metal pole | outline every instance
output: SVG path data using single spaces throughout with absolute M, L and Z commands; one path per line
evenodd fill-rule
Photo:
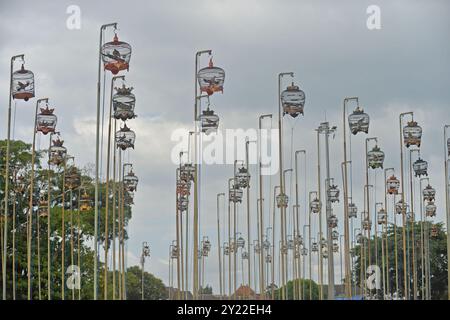
M 404 284 L 404 296 L 406 300 L 409 300 L 407 272 L 406 239 L 406 222 L 407 224 L 406 217 L 405 198 L 404 175 L 404 171 L 403 148 L 403 139 L 402 124 L 402 120 L 403 116 L 407 115 L 411 115 L 413 120 L 413 112 L 407 112 L 399 115 L 400 144 L 401 173 L 401 185 L 402 193 L 401 191 L 402 211 L 402 221 L 403 219 L 402 227 L 403 249 L 403 262 Z
M 294 77 L 294 72 L 285 72 L 283 73 L 279 73 L 278 78 L 278 116 L 279 138 L 279 164 L 280 194 L 284 196 L 285 192 L 283 177 L 283 160 L 282 151 L 283 147 L 282 142 L 282 117 L 281 108 L 282 110 L 281 101 L 281 82 L 283 76 L 288 75 Z M 281 206 L 281 239 L 282 249 L 286 244 L 285 234 L 286 232 L 285 210 L 284 206 Z M 285 256 L 281 251 L 281 258 L 282 280 L 282 287 L 285 288 L 286 282 L 286 267 Z M 282 300 L 286 300 L 286 293 L 284 289 L 282 291 Z
M 296 205 L 296 211 L 294 227 L 294 236 L 298 236 L 300 234 L 299 231 L 300 226 L 299 217 L 299 209 L 298 211 L 299 205 L 298 184 L 298 154 L 303 153 L 305 157 L 305 164 L 306 162 L 306 150 L 297 150 L 295 153 L 295 183 Z M 303 298 L 301 293 L 302 293 L 300 289 L 301 285 L 300 281 L 298 288 L 298 296 L 300 300 Z M 301 270 L 300 266 L 301 262 L 301 257 L 299 260 L 297 268 L 298 268 L 300 274 L 301 274 Z M 305 179 L 306 181 L 306 177 L 302 177 Z M 300 258 L 301 256 L 302 256 L 300 251 Z M 302 280 L 305 281 L 305 279 Z
M 386 233 L 386 280 L 387 292 L 390 296 L 390 277 L 389 258 L 390 258 L 388 253 L 389 251 L 389 238 L 387 232 Z M 387 221 L 387 225 L 389 220 L 388 218 L 389 216 L 388 206 L 387 193 L 387 174 L 385 174 L 389 171 L 393 171 L 395 169 L 393 168 L 388 168 L 384 169 L 384 202 L 386 213 Z M 393 212 L 395 219 L 395 206 Z M 397 275 L 397 270 L 396 273 Z
M 250 256 L 250 249 L 251 238 L 250 229 L 251 231 L 250 224 L 251 220 L 250 219 L 250 180 L 247 186 L 247 198 L 246 196 L 247 204 L 247 251 Z M 246 167 L 247 173 L 249 176 L 249 143 L 255 143 L 258 141 L 246 141 L 245 148 L 246 146 Z M 251 261 L 250 257 L 247 259 L 248 265 L 248 285 L 250 289 L 251 287 Z M 249 297 L 248 297 L 250 300 L 250 290 L 249 293 Z
M 108 230 L 109 224 L 109 190 L 110 168 L 111 144 L 112 119 L 113 99 L 113 94 L 114 84 L 117 79 L 121 79 L 123 80 L 126 78 L 123 76 L 115 76 L 111 78 L 110 97 L 110 103 L 108 125 L 107 150 L 106 176 L 105 193 L 105 247 L 104 258 L 105 262 L 104 273 L 104 300 L 108 299 L 108 260 L 109 238 Z
M 319 213 L 319 250 L 318 254 L 319 266 L 319 276 L 318 274 L 319 282 L 319 300 L 323 300 L 323 264 L 322 247 L 321 243 L 322 237 L 322 206 L 320 205 Z M 320 134 L 317 128 L 317 156 L 318 186 L 318 190 L 317 195 L 320 203 L 321 203 L 321 179 L 320 156 Z
M 445 194 L 446 208 L 446 213 L 447 235 L 447 257 L 450 257 L 450 231 L 449 233 L 450 225 L 450 216 L 449 181 L 448 162 L 448 158 L 450 151 L 450 150 L 446 150 L 446 146 L 445 145 L 447 142 L 447 130 L 450 126 L 450 125 L 445 125 L 444 128 L 444 156 L 445 162 L 444 160 L 445 176 L 445 188 L 446 196 Z M 447 279 L 448 281 L 447 288 L 450 288 L 450 268 L 448 267 L 447 269 L 448 275 Z M 450 289 L 448 289 L 448 300 L 450 300 Z
M 343 137 L 344 159 L 344 164 L 345 168 L 344 173 L 344 235 L 345 257 L 345 286 L 347 299 L 351 297 L 351 279 L 350 258 L 349 231 L 348 196 L 348 183 L 347 162 L 348 164 L 347 155 L 347 151 L 346 112 L 346 105 L 347 101 L 356 100 L 358 104 L 358 97 L 350 97 L 344 99 L 343 106 Z
M 12 85 L 13 65 L 15 60 L 19 58 L 24 60 L 24 54 L 20 54 L 12 57 L 10 63 L 10 79 L 9 98 L 8 109 L 7 132 L 6 148 L 5 171 L 5 182 L 4 205 L 5 209 L 4 214 L 4 219 L 3 244 L 2 277 L 2 288 L 3 300 L 6 300 L 6 266 L 7 260 L 8 222 L 9 200 L 8 202 L 9 192 L 9 171 L 10 149 L 11 123 L 11 109 Z
M 208 53 L 210 56 L 212 52 L 211 50 L 205 50 L 196 52 L 195 61 L 195 73 L 194 77 L 195 89 L 195 103 L 194 110 L 195 132 L 195 158 L 194 189 L 194 202 L 193 231 L 194 243 L 193 248 L 194 252 L 193 279 L 193 299 L 196 300 L 198 299 L 198 288 L 199 284 L 198 279 L 199 272 L 198 257 L 198 250 L 199 240 L 198 229 L 199 217 L 198 192 L 200 182 L 198 179 L 198 168 L 199 170 L 198 161 L 198 142 L 197 138 L 198 126 L 197 128 L 198 112 L 197 104 L 198 96 L 198 86 L 197 81 L 198 63 L 199 57 L 203 54 Z
M 96 129 L 96 152 L 95 175 L 95 199 L 94 234 L 94 253 L 95 257 L 94 262 L 94 300 L 97 300 L 98 272 L 98 227 L 99 187 L 99 177 L 100 143 L 100 98 L 101 84 L 100 86 L 101 78 L 102 52 L 101 53 L 103 38 L 103 32 L 106 28 L 111 27 L 117 28 L 117 23 L 109 23 L 101 26 L 100 31 L 99 51 L 98 70 L 97 95 L 97 106 Z
M 219 201 L 219 197 L 222 196 L 225 198 L 225 193 L 220 193 L 218 194 L 217 195 L 217 225 L 218 245 L 218 252 L 219 272 L 219 279 L 220 297 L 221 301 L 222 299 L 223 294 L 222 281 L 222 263 L 221 259 L 220 238 L 220 218 Z
M 412 170 L 412 153 L 417 151 L 420 157 L 420 149 L 410 149 L 409 155 L 410 161 L 409 165 L 410 185 L 410 193 L 411 217 L 412 221 L 410 221 L 411 225 L 412 257 L 413 279 L 413 300 L 417 300 L 417 276 L 415 252 L 415 222 L 414 199 L 414 190 Z
M 34 174 L 35 174 L 34 164 L 35 166 L 35 144 L 36 138 L 37 116 L 37 112 L 39 104 L 43 101 L 48 102 L 48 98 L 44 98 L 42 99 L 38 99 L 36 102 L 33 132 L 32 155 L 31 164 L 30 189 L 29 198 L 28 219 L 28 223 L 27 228 L 28 226 L 27 239 L 27 263 L 28 285 L 28 300 L 31 300 L 31 255 L 31 250 L 32 228 L 33 203 Z M 7 177 L 6 181 L 10 179 Z M 4 222 L 7 223 L 7 221 Z
M 260 134 L 259 141 L 259 157 L 258 161 L 259 165 L 259 200 L 260 198 L 259 207 L 259 239 L 258 239 L 261 250 L 259 261 L 260 259 L 259 268 L 259 275 L 260 295 L 262 300 L 266 299 L 265 295 L 264 284 L 264 256 L 262 248 L 263 244 L 263 240 L 262 238 L 264 227 L 264 223 L 263 198 L 263 188 L 262 165 L 262 157 L 261 153 L 262 139 L 261 137 L 262 121 L 265 118 L 272 118 L 272 114 L 264 114 L 259 117 L 259 136 Z M 272 288 L 272 301 L 274 298 L 274 293 Z M 272 275 L 272 284 L 274 283 L 274 279 Z M 272 264 L 272 271 L 274 268 L 274 264 Z M 275 259 L 274 255 L 271 259 Z

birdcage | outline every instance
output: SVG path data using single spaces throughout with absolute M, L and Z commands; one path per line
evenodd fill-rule
M 328 259 L 328 250 L 326 247 L 322 249 L 322 255 L 323 259 Z
M 199 117 L 200 122 L 201 126 L 201 131 L 207 135 L 208 135 L 217 131 L 219 124 L 219 115 L 215 114 L 213 110 L 208 107 L 207 109 L 202 111 L 202 113 Z
M 174 259 L 178 259 L 179 255 L 179 250 L 177 245 L 172 245 L 171 250 L 171 258 Z
M 415 177 L 419 177 L 423 175 L 428 176 L 427 170 L 428 168 L 428 162 L 420 158 L 418 158 L 413 164 L 413 168 L 415 175 Z
M 209 251 L 204 248 L 202 248 L 201 253 L 203 257 L 208 257 L 209 255 Z
M 64 161 L 66 157 L 67 153 L 67 149 L 63 146 L 64 140 L 61 140 L 59 136 L 57 136 L 56 140 L 53 140 L 50 149 L 49 163 L 55 165 L 61 165 Z
M 131 56 L 132 50 L 131 46 L 127 43 L 119 40 L 117 34 L 115 34 L 113 40 L 102 45 L 101 52 L 102 58 L 104 65 L 104 69 L 109 71 L 114 75 L 118 74 L 121 70 L 129 70 L 129 64 Z
M 447 147 L 448 155 L 450 158 L 450 138 L 448 138 L 447 141 Z
M 382 168 L 383 168 L 383 164 L 385 156 L 384 152 L 376 145 L 374 148 L 367 153 L 367 158 L 369 167 L 373 169 Z
M 264 250 L 269 250 L 271 246 L 271 244 L 269 240 L 267 239 L 266 238 L 263 242 L 263 246 Z
M 229 249 L 228 243 L 224 243 L 223 250 L 223 254 L 225 255 L 229 255 L 230 251 L 229 253 L 230 250 Z
M 425 208 L 426 212 L 426 216 L 431 217 L 432 217 L 436 216 L 436 212 L 437 208 L 433 201 L 429 201 L 426 206 Z
M 186 196 L 180 196 L 177 201 L 177 207 L 180 212 L 183 212 L 187 210 L 188 208 L 188 202 L 189 204 L 188 197 Z
M 359 244 L 361 244 L 363 239 L 363 237 L 361 233 L 358 233 L 356 236 L 356 242 Z
M 355 135 L 360 132 L 368 133 L 370 120 L 369 115 L 364 112 L 364 110 L 359 108 L 359 105 L 353 112 L 353 113 L 348 116 L 349 127 L 352 134 Z
M 197 79 L 200 87 L 200 91 L 211 95 L 216 92 L 223 92 L 223 88 L 225 77 L 225 73 L 223 69 L 218 67 L 214 67 L 211 57 L 208 67 L 203 68 L 198 71 L 197 75 Z
M 414 223 L 415 219 L 415 216 L 413 212 L 407 212 L 406 214 L 406 218 L 407 222 L 412 223 Z
M 353 203 L 349 203 L 348 206 L 348 210 L 349 218 L 357 218 L 357 213 L 358 209 L 356 205 Z
M 135 118 L 136 116 L 134 111 L 135 107 L 136 99 L 134 94 L 132 93 L 133 87 L 127 87 L 124 83 L 121 87 L 116 87 L 115 90 L 116 91 L 112 99 L 114 112 L 113 116 L 115 119 L 124 121 Z
M 380 225 L 386 224 L 387 222 L 387 215 L 385 210 L 383 209 L 385 208 L 382 208 L 378 211 L 377 216 L 377 223 Z
M 327 240 L 326 239 L 322 237 L 321 241 L 320 241 L 322 248 L 326 247 L 327 245 Z
M 55 132 L 57 121 L 57 117 L 53 114 L 54 110 L 55 109 L 50 109 L 47 105 L 46 108 L 40 108 L 40 112 L 36 117 L 36 131 L 42 132 L 45 135 L 51 132 Z
M 35 96 L 35 86 L 34 75 L 32 71 L 24 69 L 24 64 L 22 64 L 21 69 L 15 71 L 12 75 L 12 95 L 13 99 L 18 99 L 22 100 L 27 101 Z
M 422 129 L 415 121 L 409 121 L 405 127 L 403 129 L 404 144 L 405 144 L 408 149 L 411 145 L 414 145 L 418 147 L 421 145 Z
M 337 230 L 333 230 L 332 233 L 332 240 L 334 240 L 334 241 L 339 239 L 339 232 Z
M 129 148 L 133 148 L 134 150 L 134 145 L 136 136 L 134 132 L 129 128 L 127 126 L 125 122 L 124 127 L 123 127 L 118 131 L 117 131 L 115 135 L 117 148 L 119 148 L 123 151 Z
M 295 243 L 291 236 L 287 236 L 289 237 L 287 241 L 287 244 L 288 250 L 293 250 L 295 247 Z
M 186 164 L 181 165 L 180 174 L 180 179 L 186 181 L 194 181 L 195 168 L 193 164 L 189 163 L 184 163 Z
M 191 182 L 189 181 L 187 181 L 179 179 L 177 181 L 177 193 L 181 195 L 190 195 L 190 190 Z
M 79 187 L 81 182 L 81 178 L 80 174 L 78 170 L 75 166 L 72 166 L 66 169 L 65 178 L 65 187 L 70 190 L 71 190 L 75 189 Z
M 92 202 L 91 198 L 87 192 L 85 190 L 84 192 L 80 198 L 80 203 L 79 208 L 80 206 L 80 211 L 84 212 L 92 209 Z
M 48 215 L 48 210 L 49 210 L 48 206 L 48 202 L 45 198 L 41 198 L 39 201 L 38 213 L 40 217 L 47 217 Z
M 422 191 L 424 201 L 434 201 L 435 199 L 436 190 L 429 184 L 423 189 L 423 193 Z
M 431 229 L 431 237 L 433 238 L 437 238 L 439 233 L 439 230 L 437 226 L 435 225 L 433 225 Z
M 133 192 L 137 190 L 138 181 L 139 181 L 138 177 L 135 174 L 132 169 L 124 176 L 123 181 L 125 187 L 128 191 Z
M 242 251 L 241 256 L 241 257 L 243 260 L 247 260 L 249 259 L 249 255 L 247 251 Z
M 402 200 L 400 200 L 396 203 L 395 208 L 395 210 L 397 214 L 403 214 L 407 212 L 409 206 L 403 201 L 402 203 Z
M 400 181 L 394 176 L 396 175 L 393 175 L 387 179 L 386 184 L 387 189 L 387 193 L 393 195 L 397 195 L 399 190 L 400 185 Z
M 327 191 L 328 198 L 332 203 L 339 202 L 339 193 L 340 193 L 338 188 L 337 185 L 330 185 Z
M 229 189 L 229 200 L 234 203 L 240 202 L 238 203 L 241 203 L 242 202 L 243 192 L 236 183 Z
M 336 243 L 333 243 L 333 251 L 334 253 L 338 253 L 339 251 L 339 247 L 338 243 L 334 242 Z
M 306 248 L 302 248 L 301 251 L 301 255 L 303 256 L 307 256 L 308 254 L 308 249 Z
M 207 250 L 208 251 L 210 251 L 211 247 L 211 243 L 210 243 L 209 239 L 205 239 L 203 242 L 203 248 Z
M 260 243 L 255 243 L 254 246 L 254 251 L 257 255 L 258 254 L 261 252 L 261 248 L 259 244 Z
M 269 254 L 265 256 L 265 262 L 268 264 L 272 263 L 272 256 Z
M 362 225 L 363 225 L 363 229 L 367 231 L 367 230 L 371 230 L 372 224 L 371 220 L 367 217 L 363 220 Z
M 238 248 L 244 248 L 245 244 L 245 239 L 242 237 L 240 237 L 238 238 L 236 243 Z
M 319 213 L 321 209 L 321 203 L 319 199 L 317 197 L 310 202 L 310 211 L 313 213 Z
M 124 197 L 124 203 L 127 205 L 133 205 L 134 203 L 134 194 L 131 192 L 125 190 Z
M 246 188 L 249 186 L 250 176 L 250 175 L 246 167 L 242 165 L 242 166 L 239 167 L 235 175 L 236 182 L 240 188 Z
M 304 241 L 302 236 L 299 234 L 295 236 L 295 243 L 298 247 L 299 246 L 303 245 Z
M 150 248 L 148 244 L 146 243 L 144 243 L 143 246 L 143 248 L 142 252 L 144 257 L 149 257 L 150 255 Z
M 319 248 L 318 244 L 317 242 L 313 242 L 311 245 L 311 248 L 312 252 L 317 252 Z
M 297 86 L 292 83 L 290 87 L 289 85 L 286 90 L 281 93 L 281 101 L 283 109 L 283 115 L 288 114 L 294 118 L 300 114 L 304 115 L 305 93 Z
M 286 194 L 282 193 L 281 193 L 277 195 L 276 198 L 277 207 L 280 208 L 286 208 L 288 206 L 289 198 Z
M 338 224 L 338 220 L 336 216 L 337 215 L 331 215 L 328 220 L 328 227 L 331 228 L 336 228 Z

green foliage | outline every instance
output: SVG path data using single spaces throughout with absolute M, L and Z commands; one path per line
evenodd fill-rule
M 319 300 L 319 285 L 312 280 L 306 279 L 295 279 L 295 280 L 291 280 L 286 283 L 287 293 L 286 297 L 289 301 L 294 299 L 294 281 L 295 281 L 295 288 L 297 290 L 296 295 L 297 297 L 299 288 L 301 290 L 300 294 L 301 294 L 303 300 Z M 282 297 L 282 290 L 286 290 L 285 287 L 281 287 L 275 290 L 275 299 L 279 301 Z M 271 291 L 269 290 L 265 295 L 271 296 Z
M 127 300 L 142 300 L 142 269 L 137 266 L 128 267 L 126 279 L 127 296 Z M 167 298 L 167 293 L 164 285 L 162 281 L 151 274 L 147 272 L 144 272 L 144 300 L 161 300 Z
M 412 288 L 413 270 L 413 258 L 412 260 L 413 244 L 412 237 L 414 234 L 414 245 L 415 266 L 417 269 L 417 285 L 420 299 L 422 292 L 422 271 L 426 268 L 422 268 L 421 241 L 421 228 L 423 228 L 424 236 L 424 240 L 429 235 L 430 274 L 431 276 L 431 299 L 447 299 L 447 270 L 448 262 L 446 246 L 446 234 L 442 223 L 433 224 L 438 231 L 437 237 L 431 237 L 431 229 L 433 226 L 432 222 L 425 222 L 422 227 L 420 221 L 413 224 L 409 223 L 407 228 L 405 228 L 406 240 L 407 268 L 407 274 L 411 281 L 410 287 Z M 396 280 L 398 277 L 398 288 L 401 295 L 403 295 L 404 288 L 403 239 L 403 228 L 397 225 L 395 233 L 393 226 L 389 226 L 387 230 L 387 236 L 384 241 L 384 248 L 386 251 L 386 238 L 387 240 L 387 250 L 389 258 L 383 262 L 385 267 L 389 264 L 389 291 L 392 295 L 396 290 Z M 377 242 L 373 236 L 370 242 L 371 256 L 371 262 L 368 261 L 368 240 L 364 237 L 365 249 L 365 255 L 361 258 L 361 245 L 355 246 L 354 269 L 353 280 L 360 288 L 361 280 L 361 263 L 366 266 L 377 264 L 381 270 L 383 265 L 382 242 L 378 235 Z M 377 248 L 377 263 L 375 263 L 375 245 Z M 381 297 L 383 288 L 376 293 Z M 397 274 L 396 271 L 396 262 L 397 264 Z
M 31 232 L 31 283 L 32 299 L 38 299 L 40 294 L 41 299 L 47 299 L 48 279 L 48 266 L 47 257 L 50 256 L 50 292 L 52 299 L 61 299 L 62 272 L 67 271 L 67 267 L 73 264 L 80 266 L 81 278 L 81 291 L 65 289 L 65 299 L 76 298 L 93 299 L 94 249 L 91 242 L 94 237 L 94 210 L 82 211 L 78 210 L 80 195 L 86 191 L 93 200 L 93 179 L 86 174 L 81 177 L 82 187 L 72 191 L 66 190 L 63 196 L 64 166 L 48 168 L 41 165 L 41 153 L 37 151 L 33 188 L 33 196 Z M 16 280 L 16 299 L 27 299 L 28 285 L 27 242 L 28 224 L 30 208 L 31 162 L 31 145 L 20 141 L 10 141 L 10 182 L 8 214 L 7 295 L 8 300 L 13 298 L 13 272 Z M 106 196 L 105 184 L 100 184 L 99 234 L 99 246 L 110 247 L 114 238 L 118 247 L 119 220 L 118 209 L 118 192 L 120 185 L 116 184 L 115 220 L 112 219 L 114 205 L 111 200 L 109 204 L 108 235 L 105 234 Z M 0 141 L 0 203 L 4 204 L 6 141 Z M 125 239 L 127 239 L 126 227 L 131 216 L 131 207 L 124 205 L 124 224 L 121 230 Z M 99 262 L 98 294 L 103 297 L 103 264 Z M 47 210 L 40 200 L 46 200 L 50 192 L 50 229 L 48 227 Z M 3 249 L 3 224 L 4 206 L 1 205 L 0 236 Z M 108 285 L 109 292 L 108 298 L 112 298 L 112 285 Z M 43 208 L 45 215 L 40 216 L 39 205 Z M 108 273 L 109 283 L 112 283 L 112 273 Z M 62 262 L 62 249 L 64 244 L 64 262 Z M 49 229 L 50 230 L 49 247 L 47 242 Z M 65 282 L 71 274 L 65 273 Z M 115 235 L 112 231 L 115 222 Z M 15 254 L 13 266 L 13 250 Z M 64 226 L 64 238 L 62 231 Z

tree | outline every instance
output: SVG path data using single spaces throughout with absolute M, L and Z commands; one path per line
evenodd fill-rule
M 319 288 L 318 284 L 313 281 L 309 279 L 295 279 L 296 289 L 300 286 L 301 290 L 302 298 L 304 300 L 310 300 L 310 287 L 311 289 L 311 296 L 312 300 L 319 300 Z M 287 289 L 287 298 L 292 301 L 294 297 L 294 281 L 291 280 L 286 283 Z M 281 290 L 285 290 L 285 287 L 281 287 L 275 290 L 275 299 L 280 300 L 282 296 Z M 271 291 L 267 291 L 266 294 L 269 298 L 271 295 Z
M 429 246 L 431 285 L 431 299 L 446 299 L 447 295 L 447 271 L 448 261 L 446 247 L 446 239 L 447 235 L 443 227 L 442 223 L 433 224 L 427 221 L 423 226 L 425 237 L 429 234 Z M 401 226 L 396 226 L 397 247 L 395 251 L 395 234 L 393 226 L 389 226 L 386 231 L 389 257 L 385 264 L 385 268 L 389 263 L 389 274 L 388 272 L 390 294 L 394 294 L 396 290 L 396 272 L 395 268 L 396 256 L 398 266 L 397 270 L 399 294 L 403 296 L 404 285 L 403 262 L 403 230 Z M 371 260 L 369 264 L 367 251 L 368 243 L 368 239 L 363 237 L 361 241 L 365 246 L 365 256 L 361 258 L 361 245 L 356 246 L 354 252 L 354 268 L 353 279 L 360 288 L 361 284 L 361 264 L 364 262 L 365 267 L 376 264 L 382 269 L 382 244 L 381 239 L 378 235 L 377 240 L 378 262 L 375 261 L 375 239 L 373 236 L 370 241 L 371 255 Z M 417 285 L 419 300 L 421 297 L 422 278 L 421 239 L 421 222 L 414 223 L 415 260 L 415 264 L 417 271 Z M 409 222 L 405 232 L 407 236 L 407 265 L 408 279 L 412 279 L 409 285 L 411 293 L 413 287 L 412 282 L 413 277 L 412 258 L 412 230 L 413 225 Z M 380 299 L 383 293 L 383 281 L 381 281 L 381 289 L 376 292 Z M 430 234 L 433 227 L 437 233 L 436 237 Z M 386 246 L 386 235 L 384 244 Z
M 138 266 L 132 266 L 127 269 L 126 283 L 127 293 L 127 300 L 142 300 L 142 269 Z M 144 271 L 144 300 L 159 300 L 167 298 L 167 294 L 165 286 L 161 279 L 157 278 L 150 273 Z

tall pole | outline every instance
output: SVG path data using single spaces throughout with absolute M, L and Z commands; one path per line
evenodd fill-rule
M 397 244 L 396 233 L 397 235 L 396 228 L 396 223 L 395 200 L 395 194 L 394 197 L 393 213 L 394 223 L 394 244 L 395 268 L 396 290 L 396 294 L 398 294 L 398 275 L 397 254 Z M 386 264 L 387 286 L 387 292 L 390 293 L 390 282 L 389 253 L 388 255 L 389 249 L 389 245 L 388 236 L 386 233 Z M 385 209 L 388 218 L 389 215 L 387 194 L 388 196 L 387 187 L 387 172 L 394 171 L 394 168 L 386 168 L 384 170 L 385 202 Z
M 111 145 L 112 117 L 113 101 L 113 94 L 114 84 L 117 79 L 121 79 L 123 80 L 126 78 L 123 76 L 115 76 L 111 78 L 110 99 L 110 104 L 108 122 L 107 152 L 106 174 L 105 195 L 105 240 L 104 259 L 105 263 L 104 270 L 104 300 L 108 299 L 108 260 L 109 238 L 109 229 L 108 231 L 109 223 L 109 191 L 110 169 Z
M 259 165 L 259 233 L 258 231 L 259 239 L 258 238 L 259 244 L 261 250 L 259 260 L 259 281 L 260 293 L 261 299 L 265 300 L 264 279 L 264 262 L 263 245 L 263 241 L 262 237 L 264 228 L 264 222 L 263 199 L 263 187 L 262 164 L 262 157 L 261 153 L 262 145 L 262 137 L 261 133 L 262 127 L 262 120 L 265 118 L 272 118 L 272 114 L 264 114 L 259 117 L 259 151 L 258 153 L 259 157 L 258 161 Z M 272 276 L 272 282 L 271 287 L 273 287 L 274 280 Z M 274 299 L 274 294 L 272 291 L 272 299 Z M 274 265 L 272 262 L 272 270 L 274 269 Z M 273 255 L 272 257 L 273 261 L 275 258 Z M 273 246 L 275 245 L 273 242 Z
M 450 257 L 450 235 L 448 230 L 450 229 L 450 215 L 449 182 L 448 159 L 450 154 L 450 150 L 448 150 L 448 146 L 446 146 L 448 140 L 447 135 L 447 130 L 450 126 L 450 125 L 444 125 L 444 152 L 445 184 L 445 189 L 446 213 L 447 235 L 447 257 Z M 450 288 L 450 268 L 447 268 L 448 276 L 447 278 L 448 282 L 447 288 Z M 450 289 L 448 289 L 448 300 L 450 300 Z
M 221 196 L 225 197 L 225 193 L 220 193 L 218 194 L 217 195 L 217 204 L 216 208 L 217 216 L 217 226 L 218 246 L 218 253 L 219 273 L 219 282 L 220 294 L 220 298 L 221 300 L 223 295 L 222 280 L 222 267 L 220 243 L 221 243 L 220 238 L 220 216 L 219 203 L 219 199 Z
M 335 295 L 334 286 L 334 259 L 332 251 L 332 229 L 328 223 L 328 222 L 332 215 L 332 209 L 331 200 L 328 195 L 328 191 L 330 187 L 330 180 L 331 182 L 330 173 L 329 148 L 329 135 L 335 132 L 336 127 L 330 127 L 328 122 L 322 122 L 317 130 L 318 134 L 325 134 L 325 149 L 326 171 L 326 188 L 325 192 L 326 206 L 326 218 L 328 245 L 330 252 L 328 256 L 328 300 L 334 300 Z M 320 164 L 320 157 L 318 161 Z M 320 181 L 320 174 L 319 179 Z
M 97 106 L 96 129 L 96 151 L 95 174 L 95 196 L 94 203 L 95 201 L 94 226 L 94 256 L 95 254 L 94 263 L 94 300 L 97 300 L 98 272 L 98 222 L 99 194 L 99 179 L 100 149 L 100 109 L 101 81 L 102 51 L 101 53 L 103 41 L 103 33 L 106 28 L 112 27 L 117 28 L 117 23 L 109 23 L 101 26 L 100 30 L 99 51 L 98 70 L 97 93 Z
M 420 206 L 421 228 L 421 290 L 422 300 L 427 300 L 428 296 L 427 287 L 428 289 L 428 277 L 425 276 L 428 274 L 427 267 L 428 264 L 426 262 L 428 257 L 425 257 L 425 250 L 426 246 L 425 243 L 424 226 L 424 222 L 423 209 L 424 201 L 422 197 L 423 192 L 422 181 L 427 180 L 429 184 L 429 177 L 425 178 L 421 178 L 419 181 L 420 199 Z M 425 230 L 429 229 L 425 224 Z M 427 233 L 428 236 L 428 230 Z
M 37 115 L 38 107 L 42 101 L 48 102 L 48 98 L 41 99 L 37 99 L 36 103 L 34 120 L 33 135 L 32 150 L 31 169 L 30 184 L 29 191 L 30 189 L 29 198 L 28 218 L 28 222 L 27 227 L 28 227 L 27 238 L 27 263 L 28 285 L 28 300 L 31 300 L 31 252 L 32 230 L 33 201 L 34 183 L 34 177 L 35 171 L 34 167 L 35 163 L 35 147 L 36 137 L 37 119 Z M 8 177 L 6 181 L 10 178 Z M 7 221 L 4 222 L 7 223 Z
M 410 160 L 409 167 L 410 189 L 410 197 L 411 219 L 411 229 L 412 251 L 412 257 L 413 279 L 413 300 L 417 300 L 417 271 L 415 253 L 415 246 L 416 248 L 415 241 L 415 221 L 414 198 L 414 181 L 412 171 L 413 173 L 412 162 L 412 152 L 416 152 L 420 155 L 420 149 L 410 149 L 409 156 Z
M 280 193 L 283 197 L 285 194 L 285 188 L 283 178 L 283 157 L 282 153 L 283 145 L 282 146 L 283 139 L 282 134 L 283 130 L 282 123 L 282 118 L 281 91 L 281 83 L 282 79 L 285 75 L 289 75 L 290 77 L 294 77 L 294 72 L 285 72 L 283 73 L 279 73 L 278 78 L 278 117 L 279 139 L 279 169 L 280 189 Z M 285 219 L 286 213 L 286 208 L 283 206 L 280 207 L 281 215 L 281 240 L 282 248 L 284 248 L 286 244 L 286 223 Z M 286 272 L 285 274 L 286 265 L 285 256 L 283 252 L 281 252 L 281 258 L 282 280 L 282 287 L 284 288 L 286 284 Z M 282 291 L 282 300 L 286 300 L 286 293 L 284 289 Z
M 318 277 L 319 283 L 319 299 L 323 301 L 323 266 L 322 243 L 322 207 L 321 204 L 318 212 L 319 216 L 319 236 L 318 240 L 319 246 L 318 258 L 319 262 L 319 273 Z M 321 177 L 320 154 L 320 133 L 318 129 L 317 130 L 317 164 L 318 190 L 317 194 L 320 204 L 321 202 Z
M 343 137 L 344 159 L 344 164 L 345 168 L 344 173 L 344 230 L 345 262 L 345 287 L 346 297 L 349 298 L 351 297 L 351 279 L 350 256 L 350 250 L 349 237 L 350 233 L 349 229 L 348 194 L 348 177 L 347 162 L 348 164 L 347 155 L 347 143 L 346 120 L 346 105 L 348 101 L 355 100 L 358 102 L 358 97 L 350 97 L 344 99 L 343 106 Z
M 180 300 L 181 298 L 181 287 L 180 282 L 181 284 L 180 267 L 180 250 L 181 252 L 180 245 L 180 225 L 179 221 L 180 209 L 178 205 L 178 193 L 176 193 L 176 199 L 175 203 L 176 209 L 176 216 L 175 214 L 176 222 L 176 236 L 177 258 L 177 290 L 177 299 Z M 180 170 L 181 169 L 177 168 L 176 173 L 176 180 L 177 182 L 180 174 Z
M 195 100 L 194 112 L 195 132 L 195 158 L 194 187 L 194 204 L 193 227 L 193 233 L 194 241 L 193 248 L 194 252 L 193 271 L 193 296 L 194 300 L 198 300 L 198 288 L 199 284 L 198 280 L 199 270 L 198 260 L 199 234 L 199 225 L 198 227 L 199 219 L 199 209 L 198 198 L 199 186 L 200 182 L 198 179 L 198 171 L 199 167 L 198 162 L 198 139 L 197 135 L 198 129 L 197 123 L 198 117 L 198 85 L 197 81 L 198 65 L 198 61 L 201 55 L 206 53 L 211 55 L 212 51 L 210 50 L 205 50 L 196 52 L 195 61 L 195 73 L 194 77 L 195 89 Z
M 6 148 L 5 171 L 5 181 L 4 204 L 5 209 L 4 214 L 3 246 L 2 275 L 2 292 L 3 300 L 6 300 L 6 266 L 7 260 L 8 222 L 8 218 L 9 204 L 8 200 L 9 194 L 9 173 L 10 147 L 11 125 L 11 111 L 12 85 L 13 65 L 15 60 L 20 58 L 20 59 L 24 60 L 24 54 L 20 54 L 12 57 L 10 64 L 10 85 L 9 98 L 8 109 L 7 132 Z
M 251 228 L 250 225 L 251 221 L 250 216 L 251 218 L 250 211 L 250 178 L 248 183 L 246 193 L 247 191 L 246 201 L 247 199 L 247 252 L 249 256 L 250 254 L 250 250 L 251 236 L 250 232 Z M 250 177 L 249 164 L 249 144 L 252 143 L 256 143 L 256 141 L 246 141 L 245 148 L 246 146 L 246 168 L 248 176 L 249 177 Z M 251 287 L 251 261 L 250 256 L 247 260 L 248 264 L 247 263 L 248 271 L 248 285 L 250 289 Z
M 403 252 L 403 264 L 404 286 L 404 296 L 406 300 L 409 300 L 407 277 L 407 256 L 406 249 L 407 251 L 406 242 L 406 226 L 407 222 L 406 216 L 405 197 L 404 170 L 403 147 L 403 139 L 402 124 L 402 120 L 403 116 L 407 115 L 411 115 L 413 120 L 413 112 L 407 112 L 399 115 L 400 144 L 400 149 L 401 171 L 401 189 L 402 217 L 403 222 L 402 223 Z
M 298 237 L 300 234 L 299 210 L 298 178 L 298 154 L 302 153 L 305 157 L 305 167 L 306 165 L 306 150 L 297 150 L 295 153 L 295 182 L 296 210 L 296 214 L 293 216 L 295 217 L 294 222 L 294 237 Z M 298 296 L 300 300 L 302 299 L 301 282 L 299 282 L 298 291 Z M 301 258 L 299 258 L 297 269 L 298 269 L 301 275 L 301 271 L 300 267 L 301 263 Z M 306 177 L 303 177 L 304 180 L 306 180 Z M 299 245 L 299 252 L 300 250 L 301 252 L 300 247 Z M 300 257 L 302 256 L 300 252 Z M 305 279 L 302 280 L 305 281 Z M 306 174 L 306 169 L 305 172 Z

